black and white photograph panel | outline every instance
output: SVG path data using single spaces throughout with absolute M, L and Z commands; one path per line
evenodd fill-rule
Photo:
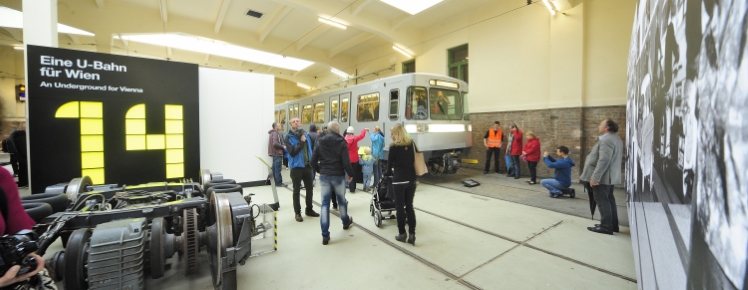
M 686 285 L 671 286 L 707 289 L 745 289 L 748 237 L 748 134 L 745 129 L 748 125 L 748 67 L 746 43 L 748 24 L 748 3 L 744 1 L 640 1 L 636 11 L 629 57 L 629 78 L 627 113 L 628 151 L 626 184 L 629 197 L 630 219 L 643 218 L 647 221 L 647 229 L 637 229 L 636 244 L 646 243 L 648 248 L 668 247 L 665 251 L 652 251 L 650 255 L 665 255 L 637 259 L 637 269 L 655 268 L 655 281 L 639 281 L 645 289 L 665 286 L 666 281 L 686 275 Z M 666 264 L 683 266 L 683 272 L 660 269 Z M 653 265 L 640 265 L 650 260 Z

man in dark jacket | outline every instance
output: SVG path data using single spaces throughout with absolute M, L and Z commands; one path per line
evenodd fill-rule
M 318 145 L 313 152 L 311 164 L 315 171 L 320 173 L 321 189 L 322 193 L 321 218 L 320 222 L 322 230 L 323 245 L 327 245 L 330 239 L 329 226 L 329 208 L 331 198 L 334 194 L 337 198 L 340 216 L 343 223 L 343 229 L 348 229 L 351 225 L 353 221 L 352 217 L 347 214 L 347 202 L 345 195 L 347 183 L 351 181 L 354 173 L 349 160 L 347 144 L 345 140 L 340 134 L 340 129 L 339 124 L 335 121 L 331 121 L 328 126 L 328 133 L 318 140 Z M 345 176 L 347 174 L 347 181 Z
M 305 212 L 306 216 L 317 217 L 320 215 L 313 211 L 313 197 L 312 170 L 310 164 L 312 153 L 312 146 L 309 134 L 305 132 L 301 126 L 301 122 L 299 118 L 295 117 L 291 119 L 291 129 L 286 135 L 285 141 L 287 153 L 288 163 L 291 170 L 291 176 L 293 187 L 293 200 L 296 222 L 302 222 L 300 200 L 301 183 L 303 182 L 306 189 L 306 207 Z
M 285 146 L 279 132 L 281 129 L 281 125 L 275 121 L 272 125 L 272 130 L 268 131 L 269 136 L 268 145 L 268 154 L 272 157 L 273 161 L 272 166 L 273 176 L 276 186 L 281 186 L 286 187 L 287 185 L 283 183 L 282 178 L 281 171 Z
M 25 125 L 23 125 L 21 129 L 16 131 L 12 133 L 10 137 L 14 144 L 16 148 L 17 153 L 15 155 L 18 162 L 18 183 L 17 181 L 18 187 L 28 187 L 28 162 L 27 158 L 26 137 Z
M 314 150 L 316 143 L 318 139 L 318 132 L 317 134 L 318 129 L 316 125 L 317 124 L 312 124 L 311 123 L 309 131 L 310 130 L 308 134 L 309 134 L 311 141 L 312 150 Z M 312 179 L 313 177 L 312 185 L 316 184 L 316 172 L 313 168 L 312 171 Z

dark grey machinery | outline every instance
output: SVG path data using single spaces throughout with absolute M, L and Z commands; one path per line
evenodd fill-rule
M 201 184 L 189 181 L 178 183 L 151 183 L 133 186 L 118 186 L 114 185 L 92 186 L 89 177 L 76 178 L 66 185 L 56 185 L 47 189 L 52 192 L 64 192 L 73 201 L 66 211 L 53 214 L 37 225 L 34 230 L 38 234 L 39 254 L 43 255 L 50 244 L 60 237 L 66 250 L 55 253 L 50 265 L 54 270 L 56 281 L 63 281 L 66 289 L 143 289 L 147 277 L 157 279 L 164 275 L 168 259 L 178 253 L 182 258 L 186 275 L 196 274 L 198 254 L 200 250 L 207 251 L 215 289 L 236 290 L 236 268 L 250 257 L 252 240 L 274 230 L 274 223 L 257 219 L 261 214 L 264 218 L 273 212 L 268 205 L 251 205 L 251 196 L 244 196 L 240 185 L 229 179 L 223 179 L 221 174 L 203 170 L 201 174 Z

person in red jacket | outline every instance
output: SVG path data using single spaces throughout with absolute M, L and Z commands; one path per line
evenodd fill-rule
M 515 180 L 520 178 L 520 164 L 519 162 L 521 154 L 522 156 L 523 134 L 514 122 L 511 126 L 511 135 L 510 139 L 511 149 L 509 153 L 511 157 L 512 161 L 512 167 L 513 171 L 511 171 L 515 177 L 514 176 Z M 510 175 L 506 175 L 509 177 Z
M 357 173 L 361 171 L 359 163 L 358 146 L 358 142 L 364 138 L 369 130 L 368 128 L 363 129 L 359 135 L 354 135 L 355 129 L 351 126 L 349 126 L 346 131 L 345 139 L 348 147 L 349 157 L 352 167 L 355 173 Z M 349 189 L 351 193 L 354 193 L 356 188 L 356 180 L 355 175 L 349 183 Z
M 536 184 L 536 168 L 538 163 L 540 159 L 540 143 L 537 137 L 534 132 L 528 131 L 526 134 L 528 138 L 527 142 L 524 147 L 522 151 L 525 160 L 527 161 L 531 176 L 529 184 Z

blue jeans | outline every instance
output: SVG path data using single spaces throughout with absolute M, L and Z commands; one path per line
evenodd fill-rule
M 382 164 L 383 160 L 382 159 L 378 159 L 374 164 L 373 169 L 373 179 L 374 177 L 373 186 L 374 188 L 378 188 L 377 187 L 381 178 L 382 172 Z
M 363 181 L 364 189 L 370 188 L 369 187 L 371 181 L 372 175 L 371 173 L 364 173 L 363 176 Z
M 281 173 L 283 158 L 282 156 L 272 156 L 273 159 L 272 168 L 274 180 L 276 185 L 278 185 L 282 184 L 282 177 Z
M 343 225 L 346 226 L 350 223 L 350 218 L 347 213 L 347 201 L 345 197 L 345 192 L 347 183 L 344 176 L 330 176 L 320 175 L 321 193 L 322 205 L 321 203 L 320 221 L 323 239 L 329 237 L 330 212 L 330 203 L 332 195 L 335 194 L 337 198 L 338 208 Z
M 544 179 L 539 183 L 543 186 L 548 189 L 551 195 L 560 195 L 564 193 L 561 190 L 569 188 L 560 184 L 560 182 L 554 179 Z
M 516 177 L 519 177 L 520 175 L 520 156 L 518 155 L 512 155 L 511 157 L 512 161 L 513 173 Z

